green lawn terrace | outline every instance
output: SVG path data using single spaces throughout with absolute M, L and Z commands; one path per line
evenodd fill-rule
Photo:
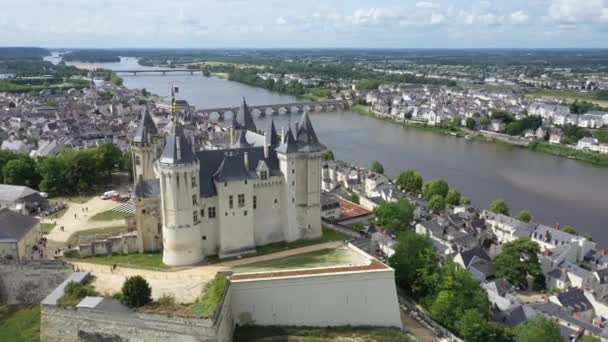
M 233 270 L 235 274 L 280 271 L 319 268 L 344 267 L 357 266 L 364 266 L 370 263 L 369 259 L 354 251 L 350 248 L 344 246 L 342 247 L 327 249 L 296 255 L 280 259 L 257 262 L 235 267 Z

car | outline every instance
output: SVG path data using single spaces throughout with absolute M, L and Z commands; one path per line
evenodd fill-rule
M 120 196 L 120 195 L 117 191 L 113 190 L 109 191 L 107 191 L 103 193 L 104 194 L 99 197 L 104 200 L 112 199 L 116 196 Z

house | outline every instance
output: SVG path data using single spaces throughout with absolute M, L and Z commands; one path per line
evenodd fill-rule
M 42 235 L 41 233 L 39 220 L 35 218 L 12 211 L 6 208 L 0 209 L 0 258 L 17 260 L 22 259 L 29 259 L 36 244 Z
M 517 303 L 516 297 L 512 294 L 515 289 L 507 280 L 503 279 L 496 279 L 496 280 L 481 283 L 481 287 L 487 292 L 488 298 L 492 304 L 495 308 L 501 311 L 507 310 Z
M 585 137 L 581 139 L 580 139 L 577 144 L 577 149 L 582 150 L 591 150 L 595 148 L 595 147 L 599 145 L 599 141 L 597 139 L 590 137 Z
M 417 234 L 428 236 L 433 244 L 434 248 L 438 254 L 446 257 L 453 254 L 471 249 L 478 245 L 478 241 L 476 237 L 455 227 L 446 218 L 441 217 L 417 224 L 415 230 Z
M 499 120 L 492 120 L 491 123 L 491 130 L 495 132 L 504 132 L 506 129 L 506 125 L 503 121 Z
M 551 133 L 549 137 L 549 142 L 553 144 L 561 144 L 562 139 L 562 135 L 561 131 L 555 131 Z
M 10 139 L 3 141 L 0 147 L 1 150 L 8 150 L 13 152 L 20 153 L 29 154 L 31 150 L 31 148 L 25 141 L 12 138 L 8 138 Z
M 572 288 L 567 291 L 549 297 L 549 301 L 566 308 L 569 308 L 575 318 L 588 322 L 592 321 L 595 315 L 594 308 L 586 296 L 583 289 L 577 288 Z
M 326 220 L 333 221 L 339 219 L 341 216 L 340 203 L 335 195 L 324 192 L 321 195 L 321 217 Z
M 24 214 L 28 214 L 42 210 L 48 207 L 48 200 L 35 190 L 28 187 L 4 184 L 0 184 L 0 209 L 5 208 Z
M 564 252 L 564 260 L 574 263 L 579 263 L 583 261 L 588 252 L 596 248 L 596 244 L 583 237 L 573 235 L 545 225 L 540 224 L 536 226 L 530 235 L 531 239 L 539 244 L 542 250 L 551 250 L 555 256 L 555 254 L 561 254 Z M 561 246 L 561 249 L 556 249 Z
M 482 211 L 481 218 L 485 219 L 486 226 L 491 230 L 499 243 L 504 243 L 514 241 L 522 237 L 529 237 L 533 231 L 535 226 L 531 224 L 521 221 L 506 215 L 494 213 L 487 211 Z

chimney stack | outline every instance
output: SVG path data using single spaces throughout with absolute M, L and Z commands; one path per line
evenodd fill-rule
M 248 152 L 244 152 L 244 163 L 246 170 L 249 170 L 249 163 L 248 156 Z
M 267 132 L 264 132 L 264 158 L 267 159 L 269 154 L 268 145 L 268 139 Z
M 284 125 L 281 129 L 281 143 L 284 144 L 286 140 L 285 129 Z

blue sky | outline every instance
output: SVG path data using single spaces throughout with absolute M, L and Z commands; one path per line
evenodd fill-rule
M 87 47 L 144 47 L 195 48 L 248 47 L 320 47 L 471 48 L 520 48 L 575 47 L 608 48 L 608 0 L 488 0 L 484 1 L 402 0 L 126 0 L 0 0 L 0 46 Z

